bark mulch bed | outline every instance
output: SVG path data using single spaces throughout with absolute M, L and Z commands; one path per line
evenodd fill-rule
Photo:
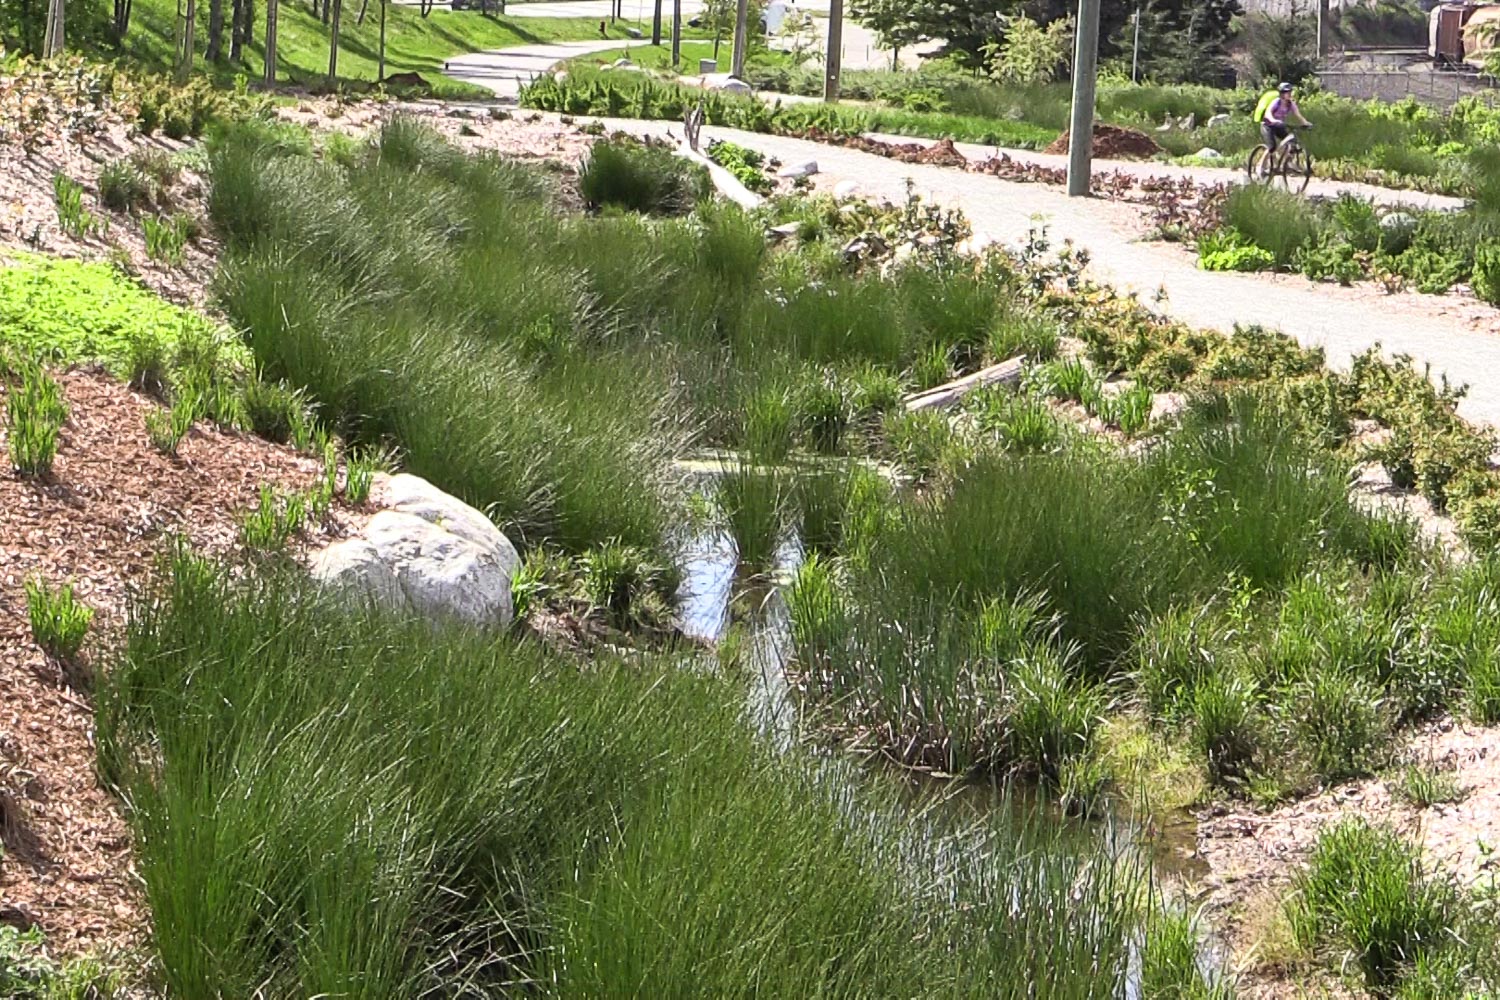
M 303 490 L 317 482 L 322 463 L 257 438 L 201 424 L 189 433 L 175 459 L 161 454 L 149 444 L 143 419 L 156 403 L 95 370 L 75 370 L 59 374 L 70 409 L 52 475 L 45 481 L 24 480 L 9 469 L 8 456 L 0 473 L 0 838 L 0 922 L 41 927 L 52 949 L 63 954 L 133 946 L 148 924 L 132 860 L 130 833 L 115 799 L 100 785 L 95 768 L 93 717 L 87 692 L 36 646 L 28 624 L 24 583 L 35 575 L 54 585 L 73 580 L 76 595 L 96 612 L 82 661 L 87 669 L 106 669 L 110 650 L 121 640 L 129 593 L 144 583 L 167 540 L 179 535 L 208 553 L 232 553 L 238 546 L 238 516 L 256 503 L 262 483 Z M 334 535 L 343 529 L 337 515 L 317 532 Z

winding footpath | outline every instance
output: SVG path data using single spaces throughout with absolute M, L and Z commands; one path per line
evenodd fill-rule
M 1388 354 L 1405 353 L 1470 389 L 1459 410 L 1469 420 L 1500 426 L 1500 312 L 1466 295 L 1426 296 L 1411 291 L 1388 295 L 1372 282 L 1346 288 L 1306 280 L 1300 276 L 1204 272 L 1197 267 L 1195 257 L 1180 246 L 1148 240 L 1149 224 L 1140 205 L 1100 199 L 1069 199 L 1058 186 L 1010 181 L 945 167 L 907 164 L 872 154 L 796 139 L 707 127 L 704 138 L 732 141 L 788 163 L 817 161 L 816 187 L 827 191 L 848 179 L 864 197 L 903 202 L 909 180 L 922 198 L 964 212 L 978 241 L 1017 246 L 1042 229 L 1055 246 L 1066 240 L 1091 254 L 1090 275 L 1149 301 L 1160 298 L 1162 310 L 1187 324 L 1230 332 L 1238 325 L 1257 324 L 1282 331 L 1305 345 L 1324 348 L 1331 366 L 1344 369 L 1353 357 L 1378 343 Z M 1327 195 L 1348 189 L 1393 204 L 1445 207 L 1457 204 L 1454 199 L 1321 181 L 1313 192 Z M 1187 175 L 1206 182 L 1233 181 L 1236 171 L 1100 161 L 1096 170 L 1119 168 L 1142 175 Z M 678 123 L 607 119 L 607 127 L 639 135 L 681 136 Z M 1005 151 L 1009 156 L 1063 166 L 1065 158 Z M 567 58 L 578 49 L 537 46 L 514 58 L 541 59 L 540 48 L 563 50 L 556 58 Z M 986 147 L 960 146 L 967 157 L 980 158 L 996 151 Z

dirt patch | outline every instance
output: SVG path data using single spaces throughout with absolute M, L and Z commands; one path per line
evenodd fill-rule
M 60 374 L 70 410 L 51 479 L 39 483 L 0 471 L 0 830 L 6 849 L 0 859 L 0 917 L 17 925 L 39 924 L 53 948 L 63 953 L 131 945 L 147 926 L 132 861 L 130 834 L 115 800 L 102 788 L 95 770 L 93 715 L 86 693 L 67 685 L 63 669 L 35 646 L 27 618 L 24 581 L 38 575 L 53 584 L 73 580 L 77 596 L 96 613 L 83 658 L 86 668 L 99 669 L 122 636 L 128 593 L 143 584 L 164 541 L 178 534 L 209 553 L 231 553 L 238 547 L 237 515 L 255 504 L 263 482 L 299 491 L 314 485 L 322 464 L 253 437 L 199 425 L 184 439 L 178 459 L 168 458 L 149 445 L 144 417 L 156 404 L 93 370 Z M 341 534 L 343 520 L 337 515 L 316 534 Z
M 1104 159 L 1142 159 L 1152 157 L 1162 152 L 1157 143 L 1147 135 L 1135 130 L 1096 122 L 1093 128 L 1092 155 Z M 1042 151 L 1049 154 L 1062 154 L 1070 152 L 1070 132 L 1064 132 L 1060 137 Z

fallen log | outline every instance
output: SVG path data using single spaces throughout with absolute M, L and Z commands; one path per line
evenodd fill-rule
M 906 397 L 903 401 L 906 411 L 913 412 L 956 405 L 966 395 L 976 390 L 999 385 L 1018 385 L 1024 369 L 1024 355 L 994 365 L 932 389 Z

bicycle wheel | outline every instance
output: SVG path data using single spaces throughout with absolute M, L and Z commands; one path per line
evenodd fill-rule
M 1313 172 L 1312 156 L 1305 150 L 1299 146 L 1287 153 L 1283 160 L 1280 173 L 1284 184 L 1289 191 L 1296 194 L 1304 193 L 1310 182 Z
M 1252 184 L 1262 182 L 1268 179 L 1261 174 L 1262 163 L 1270 150 L 1263 144 L 1257 146 L 1251 150 L 1247 161 L 1247 181 Z

